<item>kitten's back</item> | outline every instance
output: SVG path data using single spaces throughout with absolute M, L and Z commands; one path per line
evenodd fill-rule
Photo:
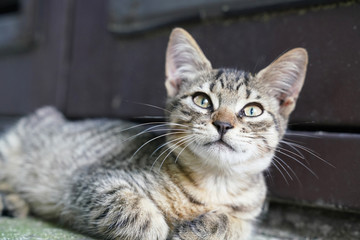
M 26 198 L 35 210 L 35 212 L 46 215 L 52 218 L 60 214 L 61 204 L 64 199 L 64 193 L 69 192 L 71 181 L 74 176 L 74 172 L 104 158 L 108 157 L 109 153 L 113 155 L 124 151 L 124 142 L 136 134 L 132 130 L 132 125 L 124 121 L 104 120 L 106 119 L 78 121 L 72 122 L 65 120 L 62 114 L 53 107 L 43 107 L 32 114 L 21 119 L 15 126 L 10 129 L 1 137 L 0 148 L 0 179 L 5 179 L 12 186 L 16 186 L 15 192 L 20 192 L 24 193 Z

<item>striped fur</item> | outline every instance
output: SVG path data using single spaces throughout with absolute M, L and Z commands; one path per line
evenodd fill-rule
M 16 215 L 25 215 L 28 208 L 23 201 L 27 203 L 32 213 L 47 219 L 56 220 L 79 231 L 104 239 L 217 239 L 248 239 L 255 219 L 259 215 L 267 191 L 262 172 L 269 166 L 275 150 L 285 131 L 288 117 L 293 108 L 304 79 L 307 59 L 305 50 L 296 49 L 286 54 L 257 75 L 233 69 L 212 69 L 211 65 L 190 35 L 181 29 L 175 29 L 170 38 L 167 53 L 166 85 L 168 96 L 166 115 L 169 121 L 158 125 L 134 124 L 122 121 L 98 120 L 89 120 L 74 122 L 67 121 L 58 111 L 51 107 L 41 108 L 31 115 L 22 119 L 0 139 L 0 177 L 6 186 L 7 195 L 0 195 L 3 199 L 10 194 L 18 193 L 11 206 L 18 206 Z M 198 106 L 204 101 L 194 101 L 196 96 L 206 97 L 206 108 Z M 11 213 L 2 200 L 2 212 Z M 279 74 L 273 73 L 276 68 L 285 83 L 279 82 Z

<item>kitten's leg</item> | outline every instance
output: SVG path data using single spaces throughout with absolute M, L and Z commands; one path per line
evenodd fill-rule
M 139 189 L 135 189 L 131 186 L 117 186 L 107 190 L 99 188 L 95 189 L 86 189 L 76 201 L 76 205 L 84 209 L 81 218 L 74 219 L 77 224 L 83 223 L 77 226 L 81 230 L 88 229 L 98 236 L 109 239 L 130 239 L 165 240 L 168 234 L 169 228 L 161 211 L 157 206 L 156 202 Z
M 243 240 L 248 239 L 251 233 L 251 226 L 250 222 L 240 219 L 232 217 L 228 215 L 215 212 L 211 212 L 201 215 L 195 219 L 190 221 L 185 221 L 178 225 L 169 239 L 174 240 L 237 240 Z
M 11 188 L 5 183 L 0 183 L 0 216 L 2 216 L 17 217 L 22 218 L 27 216 L 29 212 L 29 207 L 28 205 L 18 194 L 12 193 Z

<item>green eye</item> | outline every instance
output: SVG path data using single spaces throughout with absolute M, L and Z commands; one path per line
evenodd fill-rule
M 263 109 L 261 105 L 252 103 L 254 104 L 250 104 L 244 107 L 242 111 L 242 115 L 248 117 L 255 117 L 259 116 L 263 113 Z
M 198 93 L 196 94 L 195 94 L 193 98 L 193 102 L 198 106 L 205 109 L 211 108 L 212 106 L 210 98 L 206 94 L 202 93 Z

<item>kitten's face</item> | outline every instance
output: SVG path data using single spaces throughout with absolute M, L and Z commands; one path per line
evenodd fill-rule
M 256 89 L 255 78 L 244 72 L 232 70 L 214 70 L 209 72 L 205 72 L 196 76 L 196 81 L 183 82 L 183 87 L 176 98 L 171 102 L 175 107 L 171 109 L 170 121 L 188 126 L 186 135 L 192 136 L 192 141 L 188 148 L 192 153 L 208 161 L 207 164 L 214 165 L 227 165 L 232 166 L 253 160 L 261 170 L 269 166 L 271 157 L 280 137 L 279 124 L 281 120 L 277 118 L 279 108 L 277 99 L 268 96 L 260 89 Z
M 232 168 L 237 166 L 247 171 L 261 171 L 268 167 L 273 156 L 276 147 L 285 131 L 288 117 L 294 107 L 297 96 L 301 88 L 305 73 L 307 60 L 305 50 L 294 53 L 289 52 L 254 77 L 245 72 L 228 69 L 214 70 L 194 41 L 184 30 L 174 30 L 170 40 L 167 55 L 167 80 L 166 84 L 169 96 L 168 103 L 170 121 L 180 125 L 174 125 L 175 129 L 183 128 L 186 132 L 168 136 L 172 144 L 178 144 L 176 153 L 181 154 L 183 149 L 198 157 L 196 159 L 209 166 L 225 168 Z M 296 68 L 297 60 L 302 69 Z

